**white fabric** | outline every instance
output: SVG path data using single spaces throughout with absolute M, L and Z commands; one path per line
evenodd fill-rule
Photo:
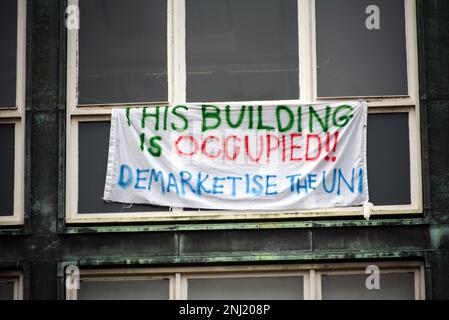
M 136 204 L 150 204 L 175 207 L 243 210 L 289 210 L 357 206 L 368 202 L 368 192 L 366 150 L 367 108 L 366 101 L 353 102 L 280 106 L 274 105 L 240 105 L 235 103 L 210 105 L 190 104 L 183 105 L 125 109 L 114 109 L 112 115 L 107 173 L 103 200 Z

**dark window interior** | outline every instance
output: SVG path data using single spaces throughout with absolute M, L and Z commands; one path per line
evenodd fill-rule
M 16 70 L 17 34 L 17 0 L 0 0 L 0 37 L 1 41 L 0 60 L 0 108 L 5 107 L 16 107 Z
M 12 281 L 5 281 L 0 279 L 0 300 L 13 300 L 14 298 L 14 282 Z
M 367 275 L 363 274 L 341 275 L 324 275 L 321 277 L 322 289 L 322 299 L 325 300 L 415 300 L 415 275 L 412 271 L 408 273 L 400 273 L 380 274 L 381 283 L 379 289 L 367 290 L 366 283 Z
M 370 201 L 377 205 L 400 205 L 411 204 L 410 185 L 410 160 L 409 137 L 409 121 L 407 113 L 391 113 L 387 114 L 370 114 L 368 118 L 368 146 L 367 150 L 368 168 L 368 177 Z
M 13 215 L 14 207 L 14 166 L 15 128 L 15 124 L 0 124 L 0 144 L 1 148 L 0 159 L 1 166 L 0 167 L 0 216 L 9 216 Z
M 167 81 L 167 0 L 134 0 L 127 2 L 120 0 L 80 0 L 79 61 L 79 104 L 103 104 L 114 103 L 167 101 L 168 92 Z
M 298 17 L 297 0 L 233 0 L 221 1 L 199 0 L 187 0 L 186 5 L 186 43 L 187 101 L 235 101 L 299 99 L 298 58 Z
M 380 96 L 404 96 L 408 95 L 405 25 L 405 13 L 404 0 L 316 0 L 316 29 L 317 63 L 318 97 L 344 97 L 355 96 L 359 97 Z M 372 15 L 366 13 L 366 8 L 371 5 L 376 5 L 379 9 L 380 29 L 367 29 L 366 21 Z

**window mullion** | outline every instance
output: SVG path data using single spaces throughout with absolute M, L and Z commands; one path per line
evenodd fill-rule
M 168 69 L 168 91 L 169 103 L 173 105 L 174 104 L 184 103 L 186 100 L 186 69 L 185 18 L 185 0 L 168 0 L 167 7 L 168 35 L 167 39 Z M 171 208 L 176 213 L 182 213 L 183 208 Z
M 186 73 L 185 26 L 185 0 L 168 0 L 168 39 L 167 43 L 168 47 L 168 77 L 169 99 L 170 104 L 184 103 L 186 100 Z
M 305 0 L 298 0 L 298 33 L 299 41 L 298 39 L 299 49 L 299 68 L 300 100 L 303 101 L 312 101 L 314 96 L 313 83 L 313 52 L 312 47 L 313 43 L 312 38 L 312 32 L 311 28 L 313 19 L 312 18 L 312 7 L 315 1 Z
M 182 283 L 181 272 L 180 274 L 179 272 L 175 274 L 174 283 L 174 300 L 181 300 L 183 299 L 182 294 Z

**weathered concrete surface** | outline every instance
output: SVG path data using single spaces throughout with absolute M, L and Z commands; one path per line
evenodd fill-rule
M 428 296 L 437 299 L 449 299 L 449 261 L 448 257 L 449 243 L 449 105 L 449 1 L 439 0 L 421 1 L 417 2 L 421 11 L 421 24 L 420 29 L 422 33 L 420 38 L 424 40 L 421 44 L 421 76 L 425 85 L 421 87 L 422 105 L 427 113 L 428 161 L 429 170 L 430 216 L 432 224 L 430 229 L 431 241 L 433 251 L 428 261 L 431 271 L 431 292 L 428 292 Z

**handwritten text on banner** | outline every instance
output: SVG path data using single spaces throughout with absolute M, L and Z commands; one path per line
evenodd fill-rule
M 367 102 L 346 102 L 334 104 L 280 105 L 249 105 L 227 104 L 212 105 L 196 104 L 124 109 L 114 109 L 112 115 L 107 173 L 104 195 L 104 200 L 117 202 L 195 208 L 253 210 L 289 210 L 340 207 L 361 205 L 368 201 L 366 150 Z

